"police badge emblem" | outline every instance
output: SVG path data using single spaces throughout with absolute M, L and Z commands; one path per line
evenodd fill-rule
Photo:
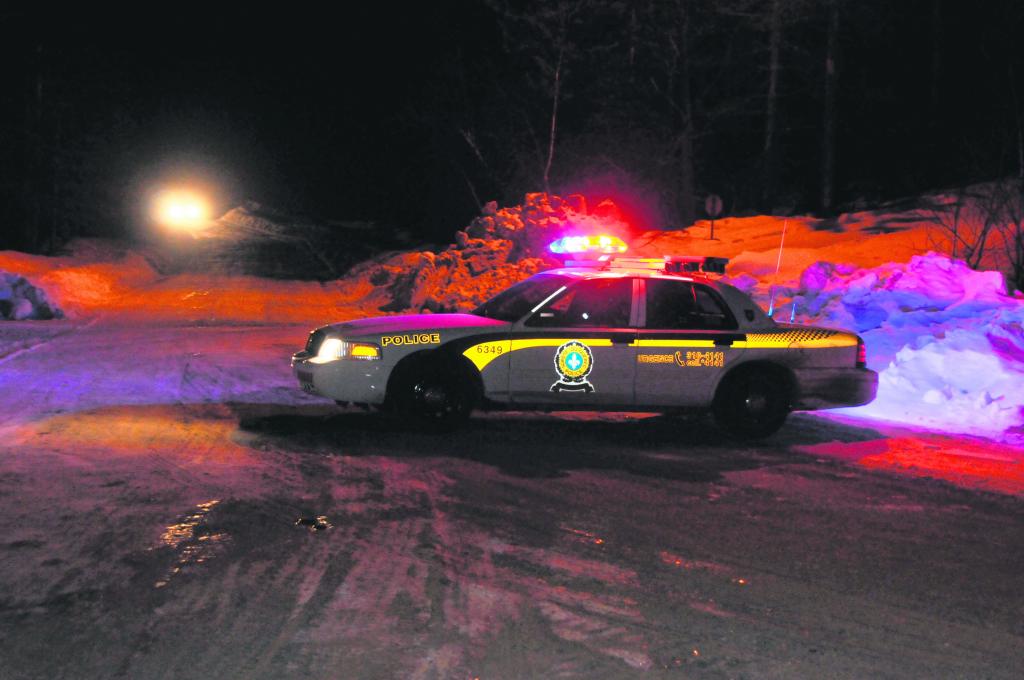
M 560 379 L 549 388 L 553 392 L 570 391 L 581 391 L 589 393 L 594 391 L 594 386 L 586 379 L 593 367 L 593 356 L 589 347 L 577 340 L 573 340 L 559 346 L 554 357 L 554 363 L 556 371 Z

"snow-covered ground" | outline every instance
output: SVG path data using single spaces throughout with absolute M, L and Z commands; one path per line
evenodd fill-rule
M 777 314 L 775 318 L 855 330 L 867 340 L 869 366 L 880 373 L 879 397 L 869 406 L 843 410 L 843 415 L 981 436 L 1024 444 L 1024 298 L 1008 295 L 1002 276 L 994 271 L 978 272 L 927 248 L 942 242 L 926 218 L 912 213 L 861 212 L 826 221 L 803 217 L 760 217 L 719 219 L 712 241 L 706 221 L 682 231 L 633 234 L 631 250 L 640 255 L 695 253 L 730 257 L 729 278 Z M 547 263 L 542 244 L 571 230 L 607 225 L 612 232 L 628 236 L 629 227 L 607 201 L 589 210 L 581 197 L 559 198 L 533 194 L 520 206 L 499 209 L 492 204 L 442 253 L 393 253 L 358 266 L 345 278 L 324 283 L 188 272 L 162 277 L 140 254 L 112 244 L 95 241 L 77 242 L 68 256 L 52 258 L 0 252 L 0 269 L 9 281 L 24 280 L 59 313 L 74 319 L 113 318 L 132 324 L 320 324 L 392 311 L 466 308 Z
M 1012 677 L 1021 664 L 1019 601 L 1022 467 L 1008 446 L 975 439 L 797 414 L 765 444 L 738 446 L 696 420 L 634 414 L 485 414 L 450 436 L 422 433 L 303 394 L 289 375 L 288 354 L 303 343 L 307 326 L 140 322 L 110 314 L 89 320 L 12 322 L 0 326 L 0 337 L 13 337 L 19 346 L 0 363 L 0 678 L 196 677 L 550 677 L 625 678 L 678 677 L 891 677 Z
M 734 258 L 729 275 L 767 304 L 772 289 L 778 315 L 857 329 L 884 381 L 878 403 L 828 418 L 796 414 L 781 432 L 758 446 L 738 446 L 693 420 L 643 414 L 486 414 L 448 437 L 421 434 L 300 392 L 287 364 L 314 325 L 374 313 L 393 303 L 435 305 L 464 294 L 471 299 L 542 262 L 512 227 L 556 232 L 567 227 L 537 200 L 532 207 L 495 210 L 439 256 L 402 252 L 359 267 L 347 278 L 323 284 L 193 272 L 162 276 L 141 256 L 115 244 L 81 243 L 60 259 L 0 252 L 0 268 L 38 288 L 67 318 L 0 322 L 0 674 L 4 677 L 385 677 L 673 677 L 677 676 L 834 677 L 1012 677 L 1021 664 L 1018 567 L 1024 449 L 1011 443 L 1020 428 L 1021 300 L 1002 294 L 1000 278 L 933 255 L 897 255 L 911 236 L 884 234 L 877 245 L 855 230 L 825 233 L 808 219 L 789 224 L 781 275 L 773 276 L 783 220 L 756 217 L 715 228 L 722 240 L 708 243 L 701 230 L 641 235 L 633 243 L 665 252 L 716 252 Z M 921 430 L 922 426 L 985 434 L 988 438 Z

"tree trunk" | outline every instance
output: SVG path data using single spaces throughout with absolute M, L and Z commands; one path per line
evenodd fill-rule
M 1024 180 L 1024 125 L 1022 125 L 1022 115 L 1021 108 L 1016 86 L 1015 72 L 1013 68 L 1013 62 L 1008 63 L 1008 79 L 1011 98 L 1013 108 L 1012 113 L 1015 125 L 1018 167 L 1018 179 Z
M 838 73 L 837 62 L 839 19 L 839 7 L 838 0 L 828 0 L 827 8 L 828 12 L 827 42 L 825 64 L 825 90 L 823 120 L 822 166 L 821 207 L 826 213 L 832 210 L 834 201 L 835 163 L 836 87 Z
M 555 149 L 557 129 L 558 111 L 561 87 L 561 76 L 564 54 L 564 45 L 559 48 L 558 58 L 553 76 L 553 98 L 551 118 L 550 122 L 549 143 L 547 157 L 543 175 L 543 181 L 545 192 L 550 194 L 550 175 Z
M 635 67 L 638 39 L 638 20 L 636 7 L 632 6 L 630 10 L 629 45 L 628 53 L 629 79 L 630 83 L 633 82 L 635 74 Z
M 25 245 L 30 252 L 36 252 L 41 241 L 43 191 L 44 183 L 43 117 L 44 93 L 43 44 L 38 44 L 35 48 L 34 73 L 30 91 L 26 100 L 25 150 L 26 167 L 24 200 L 25 208 L 23 233 Z
M 679 151 L 680 155 L 679 178 L 680 183 L 679 204 L 679 217 L 684 227 L 694 223 L 696 216 L 696 172 L 694 158 L 694 140 L 693 107 L 691 87 L 691 69 L 689 49 L 689 36 L 690 24 L 688 3 L 684 1 L 679 3 L 680 15 L 680 40 L 679 49 L 680 63 L 678 95 L 680 99 L 678 107 L 679 114 Z
M 778 165 L 776 138 L 776 121 L 781 35 L 782 31 L 781 18 L 781 0 L 773 0 L 772 4 L 769 29 L 770 35 L 769 47 L 768 88 L 766 99 L 764 139 L 762 161 L 762 200 L 765 208 L 770 208 L 775 199 L 776 176 L 778 171 Z

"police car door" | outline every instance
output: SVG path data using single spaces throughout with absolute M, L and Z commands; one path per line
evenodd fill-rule
M 513 404 L 549 404 L 566 408 L 585 407 L 589 405 L 631 407 L 634 401 L 635 353 L 636 326 L 635 279 L 627 277 L 584 279 L 547 302 L 513 330 L 510 357 L 510 388 Z
M 649 278 L 639 281 L 644 302 L 637 345 L 636 399 L 639 406 L 708 406 L 718 379 L 737 360 L 744 350 L 731 348 L 732 341 L 746 337 L 737 331 L 738 326 L 735 318 L 722 298 L 709 286 L 686 280 Z

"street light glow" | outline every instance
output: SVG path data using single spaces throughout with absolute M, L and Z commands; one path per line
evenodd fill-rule
M 154 214 L 157 221 L 168 228 L 190 232 L 196 232 L 206 227 L 210 219 L 210 206 L 206 199 L 193 191 L 183 190 L 169 190 L 161 193 L 156 197 Z

